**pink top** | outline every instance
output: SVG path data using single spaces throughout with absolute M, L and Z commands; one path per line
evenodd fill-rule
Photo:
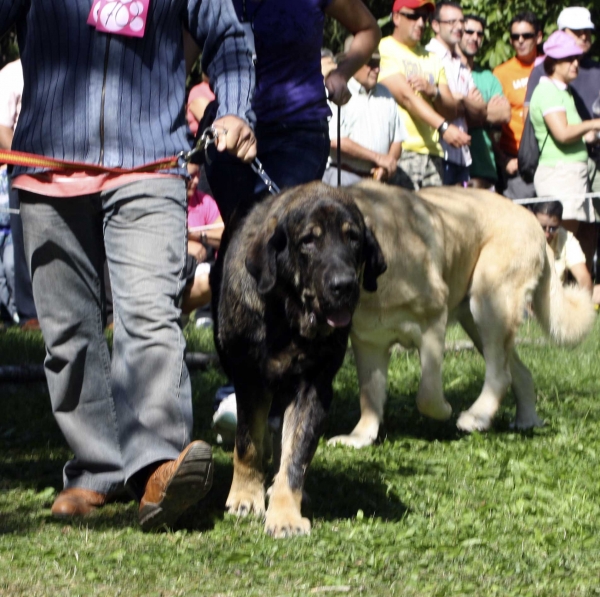
M 191 89 L 188 96 L 188 99 L 186 116 L 189 127 L 193 135 L 196 136 L 199 123 L 189 109 L 190 104 L 196 99 L 202 97 L 211 101 L 215 99 L 215 96 L 208 83 L 202 82 Z
M 209 195 L 197 189 L 194 194 L 188 200 L 188 228 L 192 228 L 201 226 L 205 226 L 213 223 L 221 216 L 217 205 L 214 199 Z

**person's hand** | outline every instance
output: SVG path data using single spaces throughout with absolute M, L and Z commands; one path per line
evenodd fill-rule
M 511 176 L 517 174 L 518 170 L 518 158 L 512 158 L 507 162 L 506 167 L 506 172 Z
M 469 90 L 467 97 L 471 100 L 475 102 L 484 102 L 483 96 L 482 95 L 480 91 L 475 87 L 474 87 Z
M 468 134 L 460 129 L 456 126 L 451 123 L 445 132 L 444 132 L 443 136 L 443 140 L 451 146 L 458 148 L 470 144 L 471 138 Z
M 407 81 L 415 93 L 420 92 L 425 95 L 431 98 L 435 98 L 438 93 L 438 89 L 436 85 L 430 82 L 422 76 L 412 75 L 407 77 Z
M 598 142 L 597 132 L 594 130 L 587 132 L 583 137 L 583 140 L 588 144 L 594 144 Z
M 200 263 L 206 260 L 207 254 L 207 249 L 201 243 L 194 240 L 188 240 L 188 251 L 187 249 L 188 254 L 192 256 Z
M 371 171 L 372 178 L 377 181 L 381 182 L 387 180 L 389 177 L 387 172 L 385 168 L 378 166 L 379 167 L 372 168 Z
M 378 168 L 383 168 L 385 171 L 385 179 L 391 177 L 393 173 L 395 173 L 397 166 L 397 162 L 396 158 L 388 154 L 378 154 L 375 163 Z
M 344 76 L 336 69 L 334 69 L 329 73 L 325 79 L 325 84 L 328 94 L 328 100 L 339 106 L 346 104 L 351 99 L 351 94 L 347 86 L 347 82 Z
M 238 117 L 233 115 L 228 115 L 215 120 L 213 126 L 218 134 L 216 142 L 216 149 L 221 152 L 226 151 L 237 157 L 244 162 L 251 162 L 256 156 L 256 139 L 252 130 L 249 125 L 245 121 Z

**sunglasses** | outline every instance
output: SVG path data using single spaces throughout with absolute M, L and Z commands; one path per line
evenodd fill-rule
M 543 225 L 541 226 L 545 233 L 546 232 L 551 233 L 551 234 L 556 232 L 558 230 L 558 226 L 543 226 Z
M 534 38 L 536 35 L 536 33 L 529 32 L 527 33 L 511 33 L 510 36 L 511 40 L 516 41 L 518 41 L 521 37 L 526 40 L 530 40 Z
M 427 13 L 418 12 L 412 13 L 407 13 L 399 11 L 398 14 L 408 19 L 408 20 L 415 21 L 422 19 L 426 22 L 428 20 L 429 14 Z
M 367 62 L 367 64 L 368 68 L 373 69 L 381 68 L 380 67 L 380 60 L 378 59 L 372 59 Z
M 464 34 L 469 35 L 475 35 L 480 38 L 483 38 L 484 34 L 484 32 L 483 31 L 479 31 L 467 29 L 465 29 L 464 32 Z

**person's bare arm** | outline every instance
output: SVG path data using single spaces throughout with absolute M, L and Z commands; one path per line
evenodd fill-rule
M 191 241 L 208 245 L 218 250 L 219 248 L 224 229 L 224 224 L 221 216 L 219 216 L 213 223 L 206 227 L 200 227 L 200 230 L 196 229 L 188 230 L 188 241 Z
M 415 93 L 405 77 L 401 74 L 397 73 L 386 78 L 380 82 L 388 88 L 398 103 L 414 117 L 423 121 L 433 128 L 438 129 L 442 123 L 446 120 L 446 116 L 440 114 L 430 106 L 428 102 Z M 460 147 L 469 143 L 471 139 L 469 135 L 451 124 L 443 135 L 443 139 L 449 144 L 455 147 Z M 441 88 L 446 86 L 440 86 L 440 94 Z
M 395 171 L 398 158 L 394 158 L 394 156 L 389 154 L 384 154 L 373 151 L 365 147 L 346 137 L 340 139 L 340 148 L 342 156 L 346 155 L 350 157 L 364 160 L 369 162 L 376 167 L 382 167 L 387 171 L 388 175 Z M 331 139 L 331 147 L 337 150 L 337 139 Z
M 487 113 L 487 105 L 478 89 L 476 87 L 472 87 L 467 95 L 463 97 L 462 101 L 467 121 L 470 126 L 481 126 L 486 123 Z
M 5 125 L 0 125 L 0 149 L 3 149 L 7 150 L 11 148 L 13 136 L 13 132 L 12 128 L 4 126 Z
M 571 266 L 569 270 L 575 279 L 578 285 L 583 288 L 587 290 L 592 294 L 593 289 L 593 285 L 590 273 L 589 272 L 585 263 L 579 263 Z
M 412 75 L 406 78 L 406 81 L 413 91 L 429 98 L 433 105 L 435 111 L 446 119 L 453 120 L 459 113 L 459 103 L 454 97 L 446 84 L 437 85 L 428 81 L 426 78 L 416 75 Z
M 548 113 L 544 116 L 544 120 L 550 133 L 557 142 L 564 144 L 570 144 L 578 141 L 587 133 L 591 131 L 600 131 L 600 119 L 587 120 L 577 124 L 567 124 L 566 112 L 562 110 Z
M 381 38 L 381 32 L 373 15 L 361 0 L 333 0 L 325 10 L 327 15 L 335 19 L 347 29 L 354 37 L 351 45 L 342 62 L 326 76 L 325 82 L 329 95 L 329 100 L 338 105 L 344 105 L 350 98 L 350 93 L 347 88 L 347 83 L 360 67 L 364 65 L 371 57 Z
M 491 98 L 487 105 L 487 111 L 486 120 L 489 125 L 499 125 L 508 123 L 510 121 L 511 113 L 510 103 L 506 97 L 501 95 L 496 95 Z

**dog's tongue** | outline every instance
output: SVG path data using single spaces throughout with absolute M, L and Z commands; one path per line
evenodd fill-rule
M 327 322 L 330 326 L 335 328 L 348 326 L 351 322 L 351 315 L 350 311 L 346 309 L 342 309 L 342 310 L 332 313 L 327 316 Z

